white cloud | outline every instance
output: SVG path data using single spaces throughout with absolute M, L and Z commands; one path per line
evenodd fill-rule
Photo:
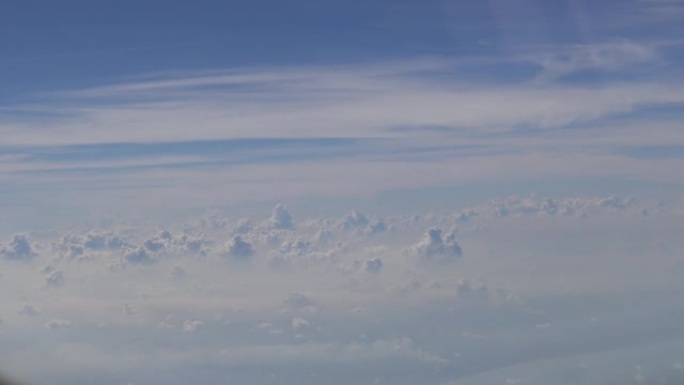
M 176 252 L 181 252 L 190 253 L 196 255 L 203 256 L 207 254 L 208 246 L 209 241 L 205 238 L 204 234 L 200 233 L 201 234 L 184 234 L 174 240 L 174 244 L 181 247 L 181 250 Z
M 281 204 L 277 204 L 273 209 L 270 217 L 267 222 L 267 226 L 273 229 L 284 229 L 286 230 L 295 228 L 291 214 L 285 206 Z
M 138 247 L 128 251 L 124 253 L 123 257 L 126 262 L 134 265 L 138 264 L 143 265 L 154 263 L 155 259 L 151 256 L 149 251 L 143 247 Z
M 424 261 L 447 262 L 451 262 L 459 259 L 462 255 L 462 250 L 460 246 L 456 241 L 454 231 L 444 235 L 442 229 L 434 227 L 426 231 L 421 241 L 407 250 L 411 254 L 415 255 Z
M 89 364 L 63 353 L 62 341 L 90 346 L 92 364 L 141 379 L 154 361 L 156 370 L 191 373 L 212 364 L 217 373 L 247 373 L 245 379 L 253 379 L 256 361 L 260 370 L 284 375 L 280 368 L 298 378 L 315 370 L 320 380 L 324 374 L 313 367 L 325 364 L 345 372 L 394 375 L 398 367 L 434 382 L 447 382 L 468 362 L 474 375 L 528 360 L 574 353 L 573 349 L 600 350 L 616 342 L 658 341 L 640 317 L 644 311 L 678 331 L 682 316 L 670 312 L 682 302 L 676 294 L 662 294 L 680 286 L 682 267 L 674 259 L 681 245 L 682 212 L 647 201 L 620 197 L 546 198 L 531 196 L 494 199 L 477 205 L 410 215 L 391 215 L 381 221 L 392 230 L 370 236 L 366 230 L 376 217 L 369 211 L 366 224 L 352 231 L 344 230 L 339 212 L 326 218 L 299 218 L 296 227 L 285 231 L 257 226 L 242 234 L 232 232 L 237 221 L 225 213 L 212 213 L 216 227 L 198 218 L 153 221 L 148 218 L 128 228 L 119 222 L 98 232 L 118 237 L 123 248 L 84 248 L 88 258 L 62 258 L 61 245 L 83 245 L 87 232 L 76 232 L 65 242 L 64 231 L 31 232 L 26 238 L 55 246 L 26 263 L 4 261 L 0 287 L 4 337 L 9 347 L 0 349 L 2 362 L 20 362 L 11 349 L 27 335 L 40 343 L 46 362 L 53 356 L 68 358 L 63 371 L 83 376 Z M 249 266 L 230 268 L 221 256 L 237 238 L 260 252 L 249 255 Z M 639 305 L 626 310 L 615 308 L 626 299 L 614 293 L 622 288 L 646 291 L 661 287 L 656 297 L 629 297 Z M 45 290 L 44 283 L 60 271 L 68 280 L 59 288 Z M 184 245 L 198 238 L 208 257 L 199 258 Z M 288 260 L 288 269 L 272 269 L 268 256 L 280 256 Z M 121 256 L 140 252 L 155 261 L 144 268 L 132 267 L 144 259 Z M 150 238 L 166 245 L 155 253 L 143 245 Z M 644 254 L 657 238 L 671 246 Z M 529 348 L 530 336 L 546 349 Z M 428 268 L 417 268 L 416 260 L 428 262 Z M 114 272 L 107 268 L 113 261 L 120 265 Z M 26 354 L 37 355 L 38 349 L 27 347 Z M 447 230 L 458 224 L 458 236 Z M 468 257 L 460 259 L 460 244 Z M 467 213 L 469 220 L 463 223 L 461 213 Z M 638 214 L 647 207 L 649 216 Z M 317 234 L 327 241 L 315 241 Z
M 297 318 L 293 318 L 291 324 L 292 324 L 292 328 L 296 330 L 300 330 L 308 328 L 310 326 L 310 322 L 305 319 L 301 317 L 295 317 Z
M 629 41 L 623 41 L 614 43 L 579 45 L 562 47 L 539 53 L 534 53 L 524 57 L 542 66 L 542 71 L 537 80 L 549 80 L 585 70 L 622 71 L 644 64 L 655 64 L 661 61 L 655 45 L 641 44 Z
M 153 238 L 146 240 L 143 242 L 143 246 L 148 250 L 154 253 L 162 251 L 166 248 L 166 243 L 164 239 L 160 238 Z
M 378 219 L 370 222 L 368 226 L 365 231 L 367 233 L 373 235 L 382 233 L 386 231 L 387 231 L 387 227 L 383 219 Z
M 7 243 L 0 244 L 0 253 L 5 259 L 14 260 L 25 260 L 33 258 L 37 255 L 28 237 L 22 234 L 17 234 Z
M 254 247 L 248 242 L 244 241 L 240 235 L 235 235 L 226 245 L 226 250 L 227 254 L 233 257 L 241 259 L 246 259 L 252 256 L 255 252 Z
M 233 233 L 237 235 L 247 234 L 248 233 L 252 230 L 252 226 L 251 221 L 249 218 L 243 218 L 238 221 L 233 229 Z
M 57 110 L 67 117 L 54 121 L 0 122 L 0 135 L 6 145 L 28 153 L 26 146 L 45 146 L 46 151 L 66 152 L 65 159 L 58 162 L 27 154 L 5 157 L 0 164 L 0 179 L 18 189 L 40 183 L 44 190 L 31 189 L 40 201 L 91 208 L 124 207 L 133 212 L 156 205 L 159 209 L 233 205 L 250 201 L 269 201 L 316 197 L 366 197 L 395 189 L 429 188 L 470 181 L 563 179 L 569 177 L 611 177 L 650 182 L 682 182 L 679 173 L 667 172 L 683 163 L 681 159 L 640 159 L 621 153 L 619 146 L 669 145 L 682 143 L 676 119 L 657 112 L 684 103 L 684 95 L 667 65 L 661 66 L 663 74 L 603 83 L 597 86 L 527 80 L 484 84 L 459 77 L 460 61 L 428 59 L 408 62 L 301 68 L 233 69 L 171 76 L 58 95 L 53 99 L 45 94 L 37 105 L 16 107 L 49 114 Z M 590 68 L 624 71 L 651 63 L 656 67 L 668 58 L 659 51 L 662 44 L 627 40 L 559 47 L 532 47 L 512 60 L 517 64 L 544 63 L 547 79 Z M 134 143 L 172 143 L 189 141 L 199 148 L 194 156 L 146 154 L 134 159 L 68 159 L 73 147 L 55 147 L 51 145 Z M 273 149 L 267 145 L 235 163 L 222 154 L 200 151 L 204 141 L 246 139 L 250 140 L 279 138 L 352 139 L 351 145 L 329 150 L 315 144 Z M 477 58 L 484 65 L 500 65 L 500 59 Z M 111 186 L 129 186 L 124 195 Z M 86 194 L 87 188 L 97 188 L 100 194 Z M 104 176 L 96 166 L 112 171 Z M 72 253 L 76 258 L 80 250 L 75 245 Z M 558 130 L 569 125 L 578 129 Z
M 343 217 L 341 224 L 344 229 L 350 230 L 355 229 L 359 229 L 363 230 L 368 226 L 370 222 L 367 216 L 357 210 L 355 210 Z
M 202 321 L 196 320 L 186 320 L 183 324 L 182 329 L 184 332 L 191 333 L 196 332 L 203 329 L 204 325 Z
M 284 67 L 260 66 L 134 76 L 97 87 L 27 95 L 0 108 L 0 236 L 0 369 L 27 374 L 28 383 L 167 384 L 207 383 L 290 384 L 535 384 L 660 382 L 656 372 L 672 375 L 684 356 L 683 209 L 670 203 L 682 196 L 684 160 L 681 115 L 684 97 L 680 64 L 682 0 L 654 0 L 541 2 L 496 0 L 476 5 L 455 1 L 363 5 L 373 11 L 356 24 L 372 25 L 389 50 L 398 53 L 390 35 L 403 37 L 411 52 L 438 52 L 425 38 L 446 31 L 442 40 L 455 43 L 449 58 Z M 560 33 L 575 44 L 503 45 L 532 37 L 537 41 L 552 41 Z M 482 32 L 498 43 L 470 39 Z M 335 18 L 350 16 L 324 4 Z M 492 194 L 521 194 L 491 200 Z M 485 202 L 461 208 L 476 198 Z M 12 236 L 33 227 L 42 230 Z
M 91 232 L 86 233 L 83 242 L 83 246 L 90 249 L 120 249 L 128 244 L 119 237 L 119 236 L 111 232 L 89 231 Z
M 396 137 L 385 130 L 394 127 L 414 127 L 437 126 L 467 128 L 477 130 L 508 130 L 512 127 L 528 126 L 549 128 L 627 113 L 645 105 L 684 103 L 684 95 L 678 88 L 657 79 L 628 83 L 610 83 L 597 88 L 558 84 L 541 86 L 530 81 L 506 85 L 479 85 L 457 77 L 455 81 L 436 82 L 435 78 L 448 70 L 458 74 L 458 67 L 447 61 L 435 61 L 431 69 L 420 63 L 384 63 L 375 67 L 367 65 L 348 66 L 344 69 L 333 67 L 308 68 L 294 71 L 286 69 L 244 70 L 236 75 L 211 75 L 147 82 L 111 87 L 107 90 L 82 90 L 83 94 L 99 94 L 102 98 L 96 106 L 85 105 L 72 93 L 58 97 L 71 102 L 32 106 L 36 111 L 62 111 L 75 119 L 49 123 L 52 130 L 36 135 L 43 127 L 25 124 L 0 126 L 0 132 L 9 144 L 52 144 L 117 143 L 203 140 L 239 138 L 332 137 Z M 515 59 L 533 64 L 542 63 L 548 76 L 556 76 L 586 68 L 623 68 L 625 63 L 658 62 L 658 57 L 649 46 L 628 41 L 619 43 L 544 49 Z M 190 92 L 198 83 L 208 87 L 234 84 L 241 77 L 251 78 L 247 85 L 257 97 L 246 98 L 240 91 L 219 92 L 206 90 Z M 144 97 L 130 98 L 136 91 L 145 88 Z M 184 129 L 193 124 L 194 130 Z
M 167 241 L 171 241 L 173 239 L 173 235 L 170 231 L 165 229 L 165 230 L 160 231 L 159 235 L 157 236 L 160 238 Z

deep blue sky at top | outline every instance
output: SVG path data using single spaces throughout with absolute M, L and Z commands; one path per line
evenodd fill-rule
M 520 1 L 371 0 L 367 1 L 311 0 L 286 1 L 272 0 L 229 1 L 205 0 L 192 1 L 166 0 L 63 0 L 59 1 L 21 0 L 3 0 L 0 4 L 0 99 L 7 101 L 38 91 L 94 85 L 119 80 L 123 77 L 160 71 L 272 65 L 338 63 L 432 55 L 453 56 L 476 54 L 499 54 L 523 46 L 537 44 L 581 43 L 588 38 L 593 40 L 670 35 L 674 26 L 632 23 L 626 29 L 611 22 L 638 13 L 634 4 L 617 1 L 538 0 Z

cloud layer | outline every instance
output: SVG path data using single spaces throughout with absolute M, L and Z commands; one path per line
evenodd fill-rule
M 334 383 L 387 381 L 440 383 L 503 375 L 512 380 L 524 377 L 512 365 L 529 365 L 550 355 L 558 358 L 560 368 L 579 354 L 595 354 L 597 360 L 612 360 L 609 350 L 631 352 L 640 345 L 666 358 L 683 346 L 674 336 L 680 329 L 682 315 L 670 312 L 679 302 L 681 264 L 676 252 L 681 246 L 682 212 L 677 206 L 614 196 L 591 198 L 543 198 L 534 196 L 500 198 L 470 207 L 411 216 L 378 217 L 352 209 L 348 215 L 312 219 L 277 205 L 270 216 L 242 218 L 215 212 L 193 219 L 140 226 L 119 224 L 86 231 L 62 230 L 14 236 L 5 241 L 1 285 L 4 371 L 39 382 L 50 378 L 57 384 L 90 377 L 104 383 L 140 382 L 159 378 L 161 370 L 173 384 L 198 376 L 209 381 L 228 377 L 262 384 L 272 380 Z M 636 353 L 643 370 L 654 375 L 660 363 Z M 373 223 L 385 223 L 384 232 L 368 231 Z M 673 337 L 671 350 L 659 347 L 662 340 Z M 629 310 L 619 305 L 631 300 Z M 574 369 L 591 376 L 591 370 Z M 639 235 L 624 239 L 626 233 Z

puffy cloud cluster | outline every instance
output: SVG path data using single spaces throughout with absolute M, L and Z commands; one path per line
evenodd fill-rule
M 388 229 L 383 219 L 377 219 L 372 221 L 371 222 L 366 228 L 366 233 L 374 235 L 379 234 L 384 232 Z
M 385 223 L 382 219 L 371 219 L 363 213 L 357 210 L 353 210 L 352 212 L 344 216 L 339 223 L 339 227 L 345 230 L 358 232 L 372 235 L 381 233 L 387 230 L 387 227 Z
M 188 255 L 193 256 L 198 255 L 203 256 L 208 253 L 207 241 L 202 232 L 190 233 L 186 231 L 179 235 L 175 235 L 169 230 L 162 230 L 155 236 L 146 239 L 142 242 L 141 246 L 151 253 L 157 255 L 163 254 L 172 255 Z
M 363 229 L 371 223 L 366 215 L 357 210 L 353 210 L 352 212 L 344 216 L 342 220 L 341 224 L 343 228 L 348 230 L 357 229 Z
M 254 247 L 248 242 L 244 241 L 240 235 L 235 235 L 226 245 L 226 253 L 230 256 L 239 259 L 246 259 L 254 255 L 255 251 Z
M 507 197 L 491 201 L 482 206 L 462 210 L 457 213 L 459 219 L 465 221 L 475 216 L 482 214 L 500 217 L 507 217 L 537 215 L 585 217 L 591 215 L 595 215 L 604 212 L 611 212 L 624 210 L 637 207 L 636 202 L 633 198 L 624 198 L 613 196 L 598 198 L 563 198 L 559 199 L 541 198 L 532 195 L 524 198 L 516 196 Z
M 72 233 L 60 237 L 53 245 L 52 249 L 57 255 L 63 258 L 80 260 L 105 258 L 112 257 L 121 258 L 124 264 L 150 264 L 162 257 L 167 256 L 185 257 L 190 256 L 206 256 L 209 251 L 209 242 L 202 233 L 196 230 L 190 231 L 185 231 L 178 235 L 167 229 L 162 230 L 151 236 L 144 236 L 149 232 L 142 229 L 124 230 L 90 231 L 84 234 Z
M 137 247 L 137 248 L 126 251 L 123 256 L 125 262 L 135 265 L 145 265 L 154 263 L 155 259 L 151 255 L 149 251 L 144 247 Z
M 279 251 L 284 254 L 289 254 L 297 256 L 303 256 L 311 247 L 311 243 L 301 238 L 298 238 L 291 241 L 286 241 L 281 244 Z
M 250 219 L 248 218 L 242 218 L 234 225 L 233 230 L 233 234 L 240 235 L 249 233 L 252 229 L 252 224 Z
M 418 216 L 389 216 L 379 220 L 355 210 L 343 217 L 298 220 L 296 227 L 276 209 L 265 226 L 263 220 L 233 219 L 213 213 L 211 226 L 198 220 L 103 230 L 65 236 L 47 232 L 16 237 L 2 245 L 3 254 L 34 255 L 33 263 L 6 263 L 0 283 L 9 311 L 3 312 L 3 333 L 9 339 L 15 330 L 26 332 L 78 339 L 75 349 L 102 349 L 105 364 L 136 361 L 122 356 L 136 350 L 162 363 L 167 357 L 181 372 L 199 361 L 200 372 L 209 364 L 221 371 L 227 361 L 236 372 L 253 367 L 254 357 L 273 356 L 279 365 L 267 362 L 263 367 L 274 372 L 285 365 L 300 378 L 305 366 L 308 383 L 317 383 L 309 362 L 323 356 L 341 370 L 353 372 L 354 367 L 383 374 L 404 367 L 403 375 L 426 368 L 424 373 L 455 372 L 484 361 L 498 347 L 494 361 L 501 365 L 514 364 L 523 350 L 526 359 L 539 360 L 547 351 L 536 355 L 528 348 L 530 333 L 540 333 L 535 325 L 554 325 L 544 332 L 574 333 L 602 326 L 588 320 L 595 316 L 611 321 L 598 305 L 586 312 L 586 324 L 570 324 L 583 316 L 556 313 L 579 308 L 574 299 L 561 307 L 554 298 L 530 299 L 528 294 L 540 287 L 536 279 L 522 280 L 529 275 L 545 280 L 561 266 L 564 276 L 580 271 L 583 289 L 594 258 L 563 258 L 562 263 L 552 255 L 526 256 L 509 239 L 537 240 L 538 223 L 570 230 L 603 225 L 605 221 L 580 221 L 546 217 L 535 219 L 534 215 L 562 216 L 566 207 L 595 214 L 630 210 L 634 204 L 615 197 L 603 199 L 504 199 L 458 212 L 429 213 Z M 518 222 L 503 219 L 493 207 L 506 208 L 507 217 L 526 216 L 522 222 L 536 226 L 518 226 Z M 159 336 L 165 345 L 163 350 L 138 340 L 149 335 Z M 655 258 L 644 262 L 619 259 L 630 266 L 656 266 Z M 453 266 L 445 262 L 461 260 L 461 242 L 466 245 L 468 258 Z M 525 294 L 524 301 L 516 299 L 497 285 Z M 140 383 L 143 376 L 106 383 Z M 123 337 L 122 350 L 106 350 Z M 226 257 L 248 261 L 242 269 L 239 263 L 226 262 Z M 39 247 L 54 238 L 52 251 Z M 650 216 L 638 218 L 654 226 Z M 358 358 L 377 359 L 371 365 Z M 107 272 L 108 262 L 119 267 Z M 425 378 L 415 375 L 407 384 Z M 458 237 L 450 229 L 458 223 Z M 488 286 L 477 282 L 496 282 L 497 286 Z M 297 351 L 307 353 L 303 358 L 292 354 Z M 47 347 L 61 353 L 65 347 Z M 514 347 L 518 334 L 523 343 Z M 478 370 L 491 370 L 484 364 Z M 37 239 L 35 248 L 29 240 Z
M 277 204 L 273 209 L 270 217 L 267 222 L 267 227 L 274 229 L 278 229 L 289 230 L 294 228 L 294 224 L 293 219 L 290 213 L 286 207 L 281 204 Z
M 89 257 L 89 253 L 97 252 L 116 251 L 120 251 L 133 246 L 130 243 L 125 241 L 122 236 L 113 231 L 99 231 L 93 230 L 83 234 L 68 234 L 63 236 L 53 245 L 53 249 L 58 252 L 61 256 L 74 259 L 84 259 Z
M 83 246 L 89 249 L 120 249 L 126 245 L 126 242 L 118 235 L 112 232 L 104 232 L 93 231 L 86 233 L 83 242 Z
M 152 252 L 158 252 L 163 251 L 166 247 L 166 243 L 164 239 L 162 238 L 153 238 L 146 240 L 143 242 L 143 246 L 148 250 Z
M 456 240 L 454 231 L 444 235 L 442 230 L 434 226 L 426 231 L 421 241 L 407 250 L 411 254 L 415 255 L 425 261 L 446 262 L 450 262 L 455 260 L 462 256 L 462 249 Z
M 23 260 L 30 259 L 37 255 L 27 236 L 22 234 L 17 234 L 8 242 L 0 245 L 0 254 L 3 258 L 13 260 Z

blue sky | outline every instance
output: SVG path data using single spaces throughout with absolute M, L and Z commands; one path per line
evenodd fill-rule
M 295 1 L 59 1 L 3 0 L 0 9 L 0 371 L 36 383 L 166 384 L 199 383 L 310 384 L 516 384 L 634 383 L 676 381 L 684 376 L 682 325 L 684 199 L 684 4 L 681 0 Z
M 578 179 L 579 191 L 590 190 L 596 178 L 624 180 L 613 192 L 625 185 L 662 185 L 682 182 L 672 175 L 654 175 L 649 170 L 664 167 L 656 161 L 681 162 L 678 124 L 681 118 L 682 3 L 672 0 L 594 1 L 302 1 L 292 5 L 276 1 L 117 1 L 3 2 L 1 15 L 0 112 L 1 154 L 4 204 L 16 207 L 15 195 L 31 195 L 38 205 L 59 195 L 58 205 L 90 210 L 110 204 L 138 210 L 152 185 L 161 202 L 193 202 L 193 186 L 216 183 L 212 178 L 237 176 L 222 187 L 237 192 L 229 196 L 208 198 L 208 205 L 226 206 L 256 201 L 270 202 L 325 198 L 330 195 L 363 200 L 395 191 L 427 191 L 413 196 L 419 201 L 430 200 L 430 190 L 482 183 L 482 194 L 489 196 L 486 186 L 503 178 L 497 164 L 513 166 L 515 175 L 505 176 L 518 193 L 544 192 L 566 178 Z M 106 196 L 86 207 L 76 196 L 85 188 L 107 189 L 116 185 L 127 186 L 128 201 Z M 257 164 L 265 170 L 254 177 L 275 184 L 271 194 L 255 194 L 243 174 Z M 367 186 L 358 190 L 343 186 L 324 188 L 326 177 L 312 172 L 323 163 L 347 176 L 333 179 L 338 184 L 360 183 Z M 276 186 L 297 179 L 303 181 L 300 191 Z M 583 166 L 572 165 L 597 164 L 591 175 L 582 175 Z M 170 172 L 175 168 L 184 173 L 182 178 Z M 403 172 L 416 176 L 401 181 Z
M 672 0 L 592 1 L 517 1 L 302 1 L 292 5 L 276 1 L 117 1 L 3 2 L 1 15 L 0 110 L 2 201 L 9 212 L 22 201 L 38 209 L 45 224 L 49 213 L 41 204 L 87 210 L 118 205 L 118 212 L 137 211 L 153 187 L 163 210 L 172 202 L 194 202 L 195 186 L 215 185 L 216 196 L 205 198 L 210 207 L 285 200 L 293 204 L 311 199 L 344 198 L 365 205 L 381 204 L 381 194 L 406 193 L 418 202 L 437 200 L 442 207 L 466 198 L 457 191 L 479 185 L 481 196 L 495 196 L 502 182 L 514 193 L 553 193 L 557 184 L 573 179 L 577 193 L 635 193 L 679 185 L 683 181 L 666 170 L 682 160 L 679 126 L 681 119 L 682 3 Z M 105 190 L 126 185 L 127 197 L 76 198 L 83 189 Z M 341 174 L 325 189 L 330 174 L 313 172 L 324 163 Z M 275 185 L 270 193 L 261 192 L 257 178 Z M 613 188 L 597 187 L 596 180 L 617 180 Z M 12 217 L 20 228 L 36 225 L 22 222 L 23 211 Z M 301 189 L 285 188 L 287 180 L 301 180 Z M 260 174 L 247 177 L 251 166 L 262 166 Z M 592 175 L 583 174 L 589 163 Z
M 545 45 L 595 44 L 624 39 L 651 42 L 678 39 L 679 3 L 672 1 L 497 1 L 375 1 L 370 2 L 306 1 L 289 4 L 276 1 L 198 1 L 193 3 L 178 1 L 67 1 L 56 2 L 30 1 L 8 1 L 3 3 L 2 22 L 2 49 L 3 99 L 9 100 L 38 91 L 82 87 L 120 81 L 124 77 L 163 71 L 230 68 L 234 67 L 334 63 L 407 58 L 424 55 L 463 57 L 475 55 L 507 55 Z

